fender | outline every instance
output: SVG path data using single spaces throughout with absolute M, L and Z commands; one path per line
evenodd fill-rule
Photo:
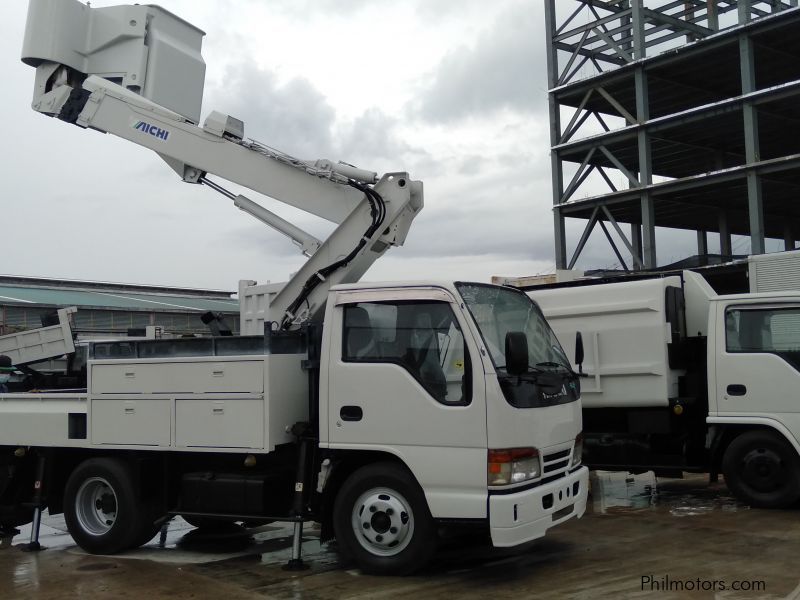
M 784 438 L 788 441 L 800 456 L 800 443 L 784 424 L 779 420 L 766 417 L 740 416 L 718 416 L 712 417 L 708 416 L 706 422 L 710 425 L 752 425 L 768 427 L 781 433 Z

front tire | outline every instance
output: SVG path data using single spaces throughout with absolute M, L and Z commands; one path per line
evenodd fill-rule
M 64 502 L 64 515 L 69 532 L 77 544 L 86 551 L 93 554 L 114 554 L 136 546 L 146 528 L 144 512 L 138 499 L 132 471 L 126 463 L 115 459 L 97 458 L 85 461 L 74 470 L 66 484 Z
M 354 559 L 364 572 L 385 575 L 403 575 L 413 572 L 426 564 L 435 551 L 437 538 L 436 526 L 429 510 L 422 490 L 406 469 L 391 463 L 376 463 L 357 470 L 345 481 L 338 493 L 334 504 L 333 519 L 334 530 L 340 549 L 345 555 Z
M 761 508 L 785 508 L 797 502 L 800 497 L 800 459 L 794 449 L 779 435 L 769 431 L 760 430 L 744 433 L 733 440 L 726 450 L 723 460 L 723 472 L 727 486 L 738 498 L 754 507 Z

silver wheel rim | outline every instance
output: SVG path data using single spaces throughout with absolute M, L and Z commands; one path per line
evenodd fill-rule
M 75 502 L 76 516 L 83 531 L 94 536 L 100 536 L 109 532 L 115 523 L 117 516 L 117 498 L 114 490 L 105 478 L 94 477 L 88 479 L 82 483 L 76 495 Z
M 353 506 L 351 525 L 356 538 L 362 547 L 370 553 L 377 556 L 395 556 L 406 548 L 413 538 L 414 526 L 413 512 L 407 500 L 396 491 L 388 488 L 373 488 L 361 494 Z

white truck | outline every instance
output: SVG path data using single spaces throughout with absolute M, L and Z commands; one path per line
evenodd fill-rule
M 340 550 L 369 573 L 407 573 L 421 566 L 433 553 L 440 524 L 483 527 L 495 546 L 515 546 L 543 536 L 548 529 L 585 512 L 588 472 L 581 464 L 581 418 L 578 379 L 536 304 L 523 293 L 503 287 L 461 282 L 357 284 L 359 277 L 391 246 L 401 245 L 412 220 L 422 208 L 422 185 L 404 173 L 377 174 L 344 164 L 296 159 L 244 137 L 242 121 L 214 112 L 198 127 L 204 70 L 200 49 L 203 32 L 159 7 L 139 4 L 95 9 L 74 0 L 31 0 L 22 59 L 37 70 L 33 109 L 81 127 L 116 135 L 157 152 L 186 182 L 205 184 L 233 199 L 234 204 L 292 238 L 310 259 L 285 286 L 240 285 L 243 336 L 93 343 L 90 347 L 85 390 L 75 393 L 44 392 L 0 395 L 0 526 L 7 531 L 34 518 L 33 543 L 41 509 L 64 513 L 71 535 L 82 548 L 93 553 L 116 553 L 147 542 L 167 518 L 180 514 L 191 523 L 289 521 L 295 524 L 291 566 L 300 566 L 302 522 L 312 519 L 322 523 L 322 540 L 336 536 Z M 335 222 L 339 227 L 323 242 L 208 178 L 211 173 Z
M 683 472 L 709 472 L 713 478 L 721 471 L 729 488 L 740 500 L 758 507 L 787 507 L 800 499 L 800 281 L 800 251 L 750 257 L 737 264 L 692 271 L 584 280 L 527 288 L 568 350 L 579 331 L 583 332 L 587 377 L 581 385 L 584 411 L 585 461 L 591 468 L 640 471 L 650 469 L 658 474 L 679 475 Z

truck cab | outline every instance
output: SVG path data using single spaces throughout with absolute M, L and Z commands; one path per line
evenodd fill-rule
M 759 506 L 786 506 L 800 498 L 800 413 L 797 402 L 800 385 L 800 295 L 790 292 L 771 292 L 722 296 L 711 301 L 709 309 L 708 369 L 709 422 L 716 445 L 726 449 L 720 460 L 729 487 L 740 496 Z
M 580 406 L 577 379 L 537 306 L 520 292 L 491 285 L 459 283 L 396 283 L 335 286 L 329 298 L 321 352 L 320 421 L 320 447 L 337 457 L 366 453 L 404 467 L 424 492 L 425 506 L 416 510 L 435 519 L 487 523 L 494 546 L 513 546 L 543 536 L 548 528 L 585 512 L 588 471 L 580 465 Z M 355 555 L 401 553 L 402 539 L 391 534 L 375 535 L 373 524 L 352 517 L 350 526 L 340 523 L 337 536 Z M 508 332 L 524 332 L 530 361 L 525 373 L 509 375 L 503 349 Z M 389 488 L 387 502 L 410 508 L 412 496 L 394 495 Z M 383 502 L 375 499 L 374 506 L 379 514 Z M 362 494 L 371 497 L 367 483 Z

